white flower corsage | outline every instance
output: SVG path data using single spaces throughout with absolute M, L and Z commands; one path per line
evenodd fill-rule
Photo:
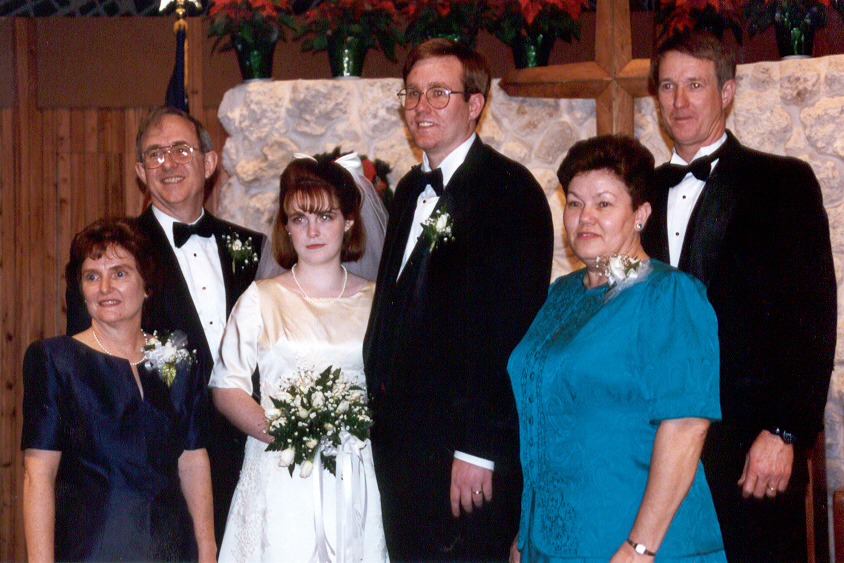
M 227 249 L 232 259 L 232 272 L 235 273 L 238 262 L 244 267 L 250 263 L 258 263 L 260 258 L 253 247 L 252 237 L 248 237 L 245 241 L 242 241 L 237 233 L 232 234 L 224 234 L 223 238 L 226 244 Z
M 190 352 L 187 348 L 188 339 L 184 332 L 177 330 L 170 334 L 154 332 L 152 337 L 147 339 L 143 351 L 146 359 L 145 364 L 147 369 L 155 370 L 169 388 L 175 379 L 178 367 L 184 364 L 193 365 L 195 361 L 195 350 Z
M 453 240 L 452 230 L 453 222 L 452 218 L 444 206 L 422 223 L 423 230 L 421 236 L 429 245 L 429 252 L 431 252 L 442 242 Z
M 605 302 L 619 293 L 624 289 L 645 280 L 651 271 L 652 267 L 649 260 L 642 261 L 631 258 L 627 256 L 615 254 L 609 257 L 600 257 L 596 259 L 596 266 L 603 271 L 603 275 L 607 278 L 610 289 L 604 297 Z

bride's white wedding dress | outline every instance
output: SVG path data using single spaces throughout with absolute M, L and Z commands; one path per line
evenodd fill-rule
M 357 294 L 334 301 L 330 299 L 309 301 L 302 296 L 285 288 L 272 278 L 253 283 L 243 294 L 233 310 L 222 341 L 220 358 L 213 371 L 209 386 L 221 388 L 240 388 L 252 395 L 252 376 L 255 366 L 259 366 L 261 406 L 272 409 L 271 396 L 276 395 L 304 370 L 320 373 L 329 366 L 340 367 L 344 377 L 365 389 L 362 355 L 362 345 L 374 293 L 374 283 L 368 282 Z M 265 452 L 266 444 L 249 436 L 240 478 L 233 497 L 220 554 L 219 561 L 252 561 L 309 563 L 316 548 L 314 472 L 307 478 L 301 478 L 298 465 L 291 476 L 287 468 L 279 466 L 280 452 Z M 380 562 L 387 560 L 378 490 L 374 474 L 371 449 L 368 441 L 362 450 L 366 508 L 361 562 Z M 322 514 L 326 539 L 337 553 L 336 494 L 335 476 L 323 469 Z M 356 550 L 346 549 L 342 561 L 353 561 L 353 551 L 361 553 L 359 544 Z

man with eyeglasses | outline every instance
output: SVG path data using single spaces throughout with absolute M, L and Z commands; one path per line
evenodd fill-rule
M 404 66 L 404 87 L 398 95 L 413 142 L 424 151 L 422 164 L 414 167 L 397 185 L 389 220 L 371 316 L 364 344 L 364 363 L 375 422 L 371 435 L 388 549 L 392 561 L 506 561 L 518 527 L 521 487 L 516 410 L 506 366 L 510 352 L 522 337 L 547 294 L 553 248 L 552 224 L 547 198 L 529 171 L 481 142 L 474 132 L 489 94 L 491 72 L 482 56 L 460 43 L 435 38 L 412 50 Z
M 254 279 L 265 238 L 262 234 L 216 218 L 204 209 L 206 180 L 214 173 L 218 160 L 208 131 L 199 121 L 182 111 L 171 107 L 161 107 L 154 110 L 140 126 L 136 139 L 136 174 L 149 191 L 152 203 L 138 218 L 139 225 L 159 251 L 158 262 L 163 274 L 160 290 L 149 297 L 143 329 L 148 332 L 181 330 L 188 336 L 189 346 L 195 348 L 206 382 L 219 353 L 219 346 L 229 313 L 238 298 Z M 231 498 L 237 482 L 242 462 L 245 436 L 215 410 L 211 409 L 211 434 L 213 442 L 207 446 L 211 467 L 216 540 L 221 541 Z M 70 283 L 67 288 L 67 332 L 74 335 L 90 326 L 90 319 L 78 287 Z M 237 240 L 242 248 L 249 241 L 252 248 L 251 258 L 232 250 Z

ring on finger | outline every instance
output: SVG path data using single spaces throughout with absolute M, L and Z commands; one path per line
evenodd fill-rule
M 475 490 L 474 489 L 473 494 L 478 495 L 482 494 L 482 491 L 480 490 Z

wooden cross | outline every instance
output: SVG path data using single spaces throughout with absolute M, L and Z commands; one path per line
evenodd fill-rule
M 500 84 L 509 96 L 528 97 L 596 99 L 596 124 L 597 134 L 622 133 L 633 136 L 634 131 L 633 98 L 648 96 L 649 59 L 632 59 L 632 47 L 629 0 L 598 0 L 596 12 L 595 61 L 516 70 L 508 74 Z

